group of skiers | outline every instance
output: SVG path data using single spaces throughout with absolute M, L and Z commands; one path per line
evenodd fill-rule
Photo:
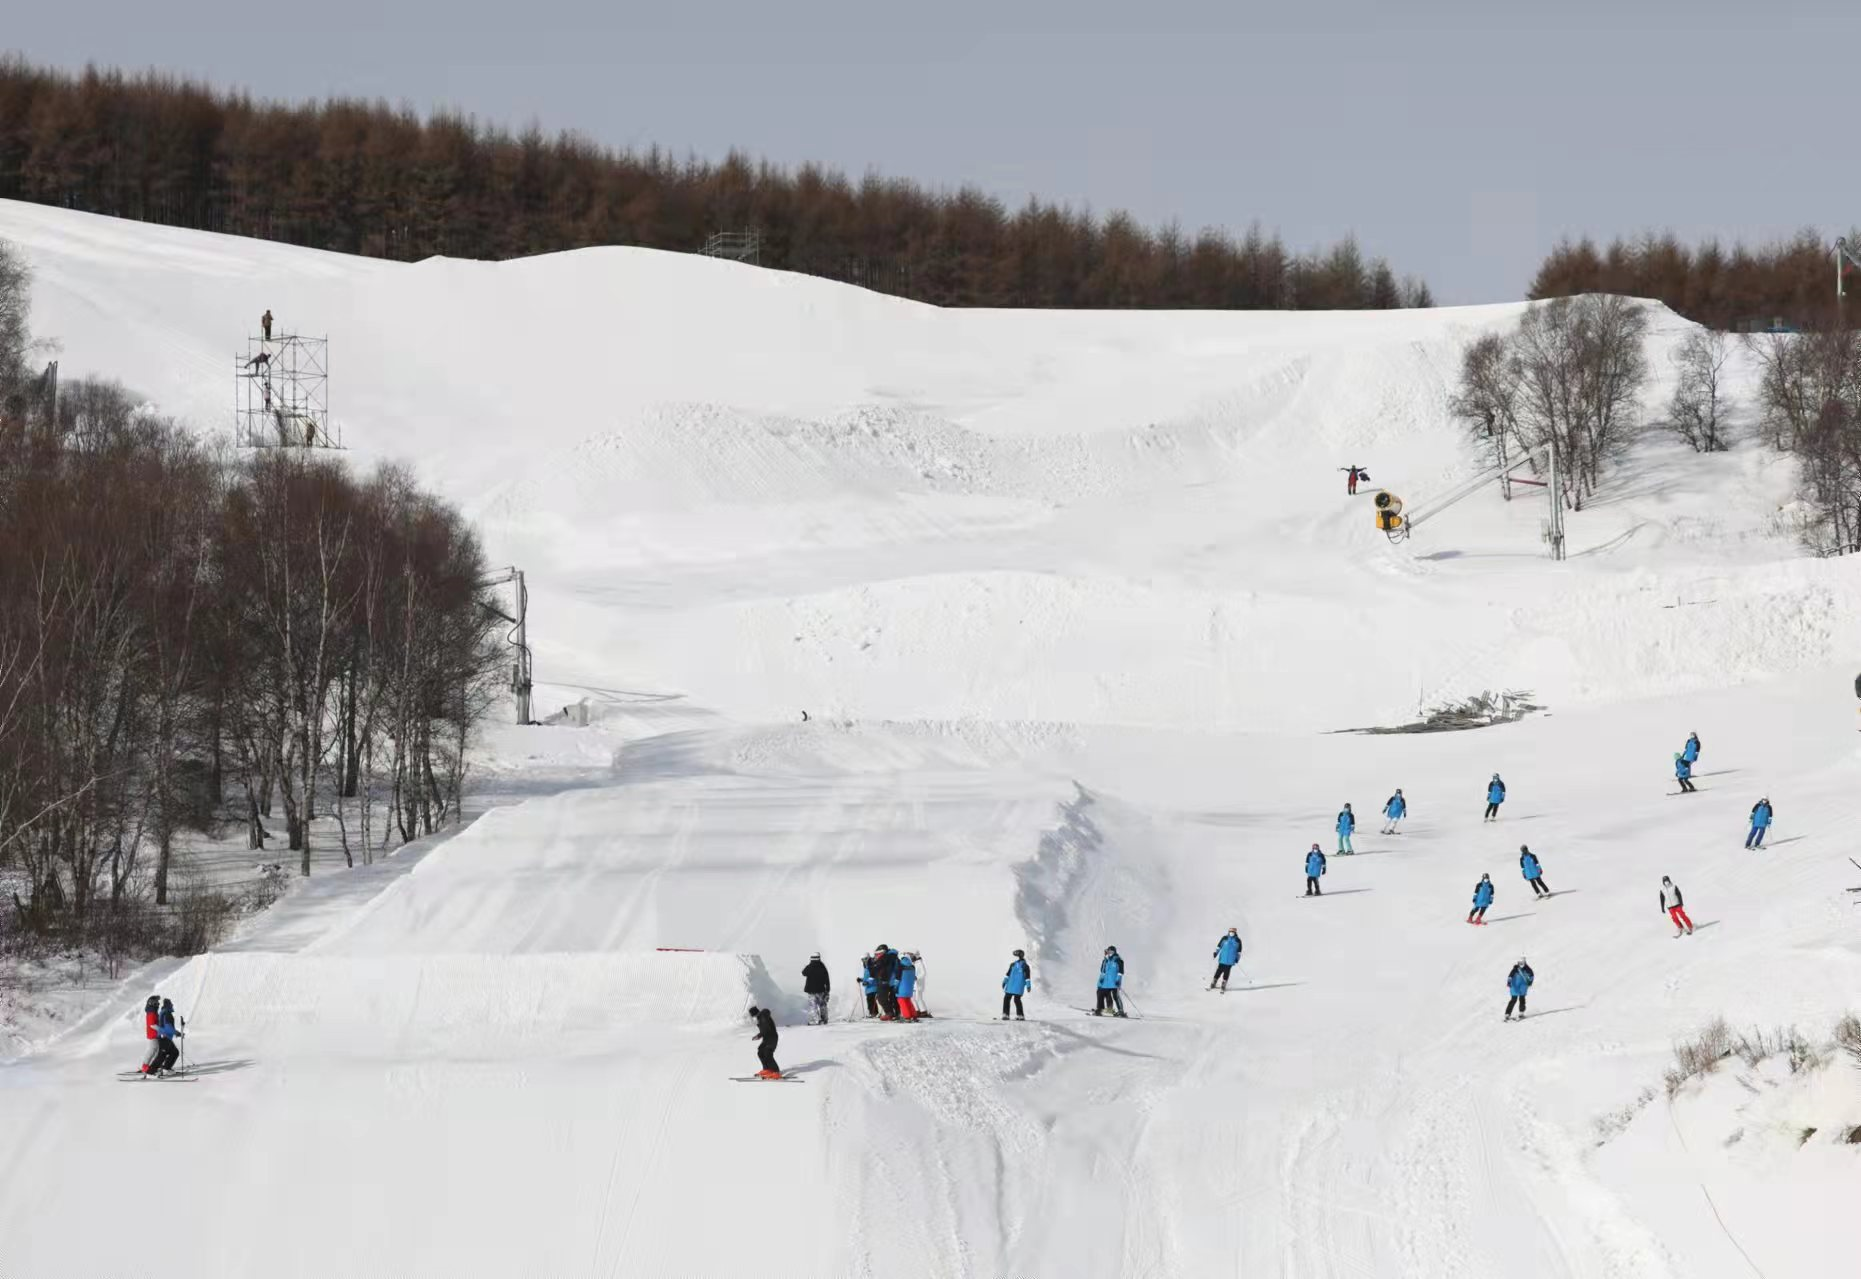
M 139 1072 L 145 1076 L 167 1076 L 174 1073 L 180 1057 L 180 1047 L 177 1041 L 185 1037 L 185 1021 L 176 1014 L 172 1001 L 152 993 L 145 1002 L 144 1011 L 145 1034 L 150 1045 Z
M 901 952 L 881 943 L 870 956 L 862 957 L 859 981 L 865 999 L 867 1015 L 885 1021 L 917 1022 L 922 1015 L 915 1002 L 920 975 L 921 953 Z

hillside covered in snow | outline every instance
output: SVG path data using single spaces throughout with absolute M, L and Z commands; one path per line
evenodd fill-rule
M 1649 431 L 1570 524 L 1567 561 L 1545 556 L 1542 496 L 1505 501 L 1448 403 L 1465 342 L 1516 322 L 1517 306 L 1372 314 L 947 312 L 820 281 L 695 257 L 610 248 L 512 262 L 391 264 L 0 202 L 0 232 L 34 268 L 34 319 L 69 374 L 115 376 L 207 432 L 231 426 L 235 360 L 261 312 L 330 341 L 330 404 L 357 466 L 400 459 L 478 519 L 492 557 L 529 574 L 540 720 L 488 734 L 477 767 L 533 795 L 365 871 L 312 880 L 218 952 L 134 974 L 117 999 L 0 1070 L 0 1272 L 31 1274 L 500 1274 L 1686 1276 L 1843 1273 L 1861 1245 L 1861 1072 L 1824 1041 L 1861 998 L 1861 869 L 1849 863 L 1861 751 L 1852 681 L 1861 665 L 1861 561 L 1806 559 L 1794 541 L 1792 462 L 1749 439 L 1711 456 Z M 1715 1019 L 1816 1040 L 1817 1061 L 1768 1055 L 1662 1090 L 1674 1043 Z M 112 1076 L 141 1057 L 140 1000 L 157 986 L 189 1016 L 194 1083 L 121 1087 Z M 859 958 L 882 942 L 923 954 L 928 1022 L 872 1023 L 854 993 Z M 1460 733 L 1365 735 L 1485 693 L 1524 693 L 1540 710 L 1515 723 Z M 776 1008 L 792 1086 L 750 1084 L 749 1003 Z M 185 1248 L 93 1226 L 99 1197 L 137 1173 L 136 1211 Z M 1105 946 L 1125 956 L 1132 1019 L 1086 1017 Z M 806 1026 L 799 969 L 818 950 L 834 973 L 833 1025 Z M 1374 529 L 1368 494 L 1385 487 L 1429 516 L 1398 546 Z M 998 1022 L 1001 978 L 1016 947 L 1034 967 L 1026 1024 Z M 1235 926 L 1246 948 L 1227 994 L 1207 991 L 1216 939 Z M 1502 1022 L 1508 969 L 1525 956 L 1537 974 L 1524 1023 Z M 1656 902 L 1664 874 L 1683 886 L 1697 932 L 1677 938 Z M 1648 355 L 1659 376 L 1688 325 L 1657 309 Z M 1700 795 L 1675 795 L 1672 755 L 1698 731 Z M 1761 852 L 1743 848 L 1751 805 L 1768 795 L 1778 822 Z M 1463 923 L 1482 873 L 1498 886 L 1485 927 Z M 1534 899 L 1517 866 L 1529 843 L 1555 896 Z M 1306 850 L 1330 853 L 1322 899 L 1304 895 Z M 1334 819 L 1347 801 L 1359 818 L 1354 855 L 1338 855 Z M 1397 835 L 1377 815 L 1398 786 L 1411 809 Z M 1497 823 L 1480 820 L 1493 773 L 1509 788 Z M 1342 466 L 1374 478 L 1347 497 Z

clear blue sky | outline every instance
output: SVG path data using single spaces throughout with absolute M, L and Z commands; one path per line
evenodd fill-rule
M 1521 297 L 1540 255 L 1560 236 L 1672 229 L 1684 237 L 1770 239 L 1809 224 L 1831 231 L 1861 221 L 1854 124 L 1861 80 L 1861 4 L 1802 0 L 1560 0 L 1530 5 L 1441 0 L 1132 3 L 950 0 L 921 5 L 707 1 L 701 4 L 340 0 L 287 5 L 198 0 L 74 0 L 10 6 L 0 43 L 41 64 L 155 67 L 286 100 L 348 94 L 468 112 L 488 121 L 574 128 L 603 142 L 719 157 L 733 146 L 781 163 L 818 161 L 859 175 L 871 169 L 941 187 L 971 182 L 1015 205 L 1029 194 L 1184 227 L 1267 225 L 1304 248 L 1355 232 L 1367 250 L 1427 279 L 1444 303 Z

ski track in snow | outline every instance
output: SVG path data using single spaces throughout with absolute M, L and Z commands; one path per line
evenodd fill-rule
M 314 880 L 214 955 L 156 965 L 0 1071 L 0 1270 L 25 1274 L 1140 1276 L 1667 1279 L 1739 1274 L 1841 1274 L 1856 1252 L 1861 1171 L 1843 1146 L 1798 1143 L 1801 1128 L 1846 1114 L 1837 1087 L 1738 1074 L 1638 1109 L 1600 1144 L 1593 1126 L 1658 1084 L 1672 1041 L 1714 1017 L 1822 1034 L 1861 984 L 1845 842 L 1861 758 L 1848 688 L 1861 622 L 1861 559 L 1806 561 L 1789 542 L 1791 463 L 1755 446 L 1705 458 L 1650 436 L 1571 523 L 1571 559 L 1543 560 L 1537 502 L 1480 491 L 1389 547 L 1335 469 L 1356 461 L 1422 512 L 1482 468 L 1446 407 L 1462 341 L 1513 321 L 1516 306 L 1380 315 L 1142 315 L 939 311 L 810 279 L 676 255 L 605 249 L 502 264 L 372 262 L 0 202 L 0 228 L 36 270 L 35 328 L 62 341 L 67 374 L 108 373 L 207 425 L 224 420 L 227 358 L 260 310 L 332 338 L 336 404 L 358 463 L 399 456 L 482 521 L 490 555 L 529 573 L 542 726 L 488 732 L 480 765 L 535 795 L 358 874 Z M 116 1088 L 112 1072 L 141 1057 L 141 987 L 173 993 L 212 1072 L 188 1090 Z M 855 1013 L 856 958 L 880 941 L 924 953 L 926 1023 L 883 1026 Z M 1330 730 L 1406 721 L 1438 701 L 1524 688 L 1551 713 L 1476 733 L 1367 737 Z M 93 1229 L 98 1170 L 146 1167 L 151 1152 L 186 1175 L 147 1180 L 136 1208 L 188 1247 L 151 1258 L 145 1231 Z M 744 1007 L 774 1007 L 794 1088 L 734 1087 L 755 1061 Z M 1331 857 L 1324 898 L 1301 899 L 1303 854 L 1351 799 L 1360 855 Z M 1125 954 L 1131 1020 L 1085 1017 L 1104 945 Z M 805 1027 L 798 969 L 818 949 L 835 976 L 832 1024 Z M 1035 966 L 1026 1024 L 997 1022 L 999 980 L 1016 945 Z M 1705 740 L 1700 797 L 1672 802 L 1670 754 L 1692 728 Z M 1653 910 L 1661 874 L 1674 875 L 1703 931 L 1676 942 Z M 1501 1022 L 1506 969 L 1523 952 L 1539 972 L 1526 1022 Z M 1247 944 L 1229 993 L 1207 993 L 1213 941 L 1234 925 Z M 1538 851 L 1557 896 L 1534 902 L 1515 870 L 1521 840 Z M 1777 799 L 1775 844 L 1741 850 L 1751 801 Z M 461 377 L 465 368 L 607 369 L 600 379 Z M 1400 837 L 1376 834 L 1381 799 L 1401 784 L 1413 805 Z M 1481 872 L 1499 886 L 1487 929 L 1461 923 Z M 1686 326 L 1656 309 L 1656 379 Z M 1477 815 L 1494 768 L 1512 789 L 1496 826 Z

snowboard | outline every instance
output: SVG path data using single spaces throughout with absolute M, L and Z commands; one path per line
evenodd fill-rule
M 775 1079 L 767 1079 L 760 1076 L 729 1077 L 732 1081 L 741 1082 L 771 1083 L 776 1082 L 806 1082 L 791 1072 L 786 1073 Z

